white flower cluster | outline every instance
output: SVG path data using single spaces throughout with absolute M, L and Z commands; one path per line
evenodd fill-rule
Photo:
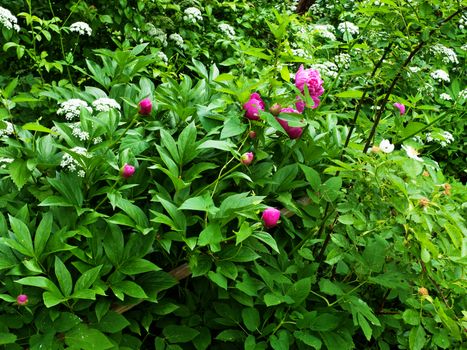
M 169 39 L 170 39 L 175 42 L 175 45 L 182 49 L 184 48 L 184 41 L 183 37 L 176 33 L 169 35 Z
M 291 50 L 294 56 L 302 57 L 303 58 L 307 58 L 308 56 L 307 54 L 303 49 L 299 48 L 297 49 L 293 49 Z
M 230 25 L 226 23 L 222 23 L 218 25 L 219 30 L 225 35 L 228 39 L 233 40 L 235 39 L 235 29 Z
M 203 19 L 201 13 L 201 12 L 198 8 L 194 7 L 189 7 L 184 10 L 184 14 L 183 19 L 188 22 L 196 23 L 198 21 L 202 21 Z
M 0 129 L 0 137 L 11 135 L 14 133 L 14 125 L 11 123 L 7 121 L 1 121 L 6 124 L 6 128 L 2 129 Z
M 448 64 L 452 63 L 457 64 L 459 63 L 456 53 L 452 49 L 445 46 L 441 44 L 434 44 L 430 49 L 430 50 L 434 55 L 439 57 L 442 59 L 443 63 Z
M 461 48 L 463 51 L 467 51 L 467 43 L 463 45 L 462 44 Z
M 92 102 L 92 107 L 99 112 L 106 112 L 113 108 L 116 109 L 120 110 L 121 106 L 118 104 L 116 100 L 109 98 L 100 98 Z
M 65 119 L 69 121 L 70 121 L 80 116 L 81 107 L 82 108 L 86 108 L 91 114 L 92 112 L 92 108 L 88 106 L 87 102 L 84 101 L 80 99 L 70 99 L 70 100 L 63 102 L 60 104 L 60 108 L 57 110 L 57 114 L 61 115 L 65 115 Z
M 166 66 L 168 62 L 168 58 L 164 52 L 160 51 L 157 54 L 159 58 L 163 61 Z
M 467 26 L 467 14 L 463 14 L 459 20 L 459 29 L 464 30 Z
M 337 40 L 334 34 L 335 29 L 332 25 L 326 24 L 318 24 L 313 26 L 313 29 L 316 34 L 323 38 L 328 39 L 333 41 Z
M 152 23 L 148 23 L 147 26 L 147 32 L 149 36 L 158 41 L 165 47 L 167 46 L 167 35 L 162 29 L 158 28 L 155 27 Z
M 446 82 L 450 82 L 450 78 L 448 73 L 445 71 L 440 69 L 431 73 L 430 75 L 433 79 L 439 81 L 437 82 L 442 82 L 442 81 Z
M 7 9 L 0 6 L 0 24 L 1 22 L 5 28 L 9 29 L 13 29 L 17 31 L 17 33 L 20 29 L 20 28 L 17 23 L 18 22 L 16 17 Z
M 355 35 L 359 33 L 359 29 L 358 26 L 357 26 L 351 22 L 345 21 L 347 22 L 343 22 L 338 25 L 338 30 L 343 33 L 347 32 L 348 33 L 351 35 Z
M 420 67 L 416 66 L 411 66 L 407 68 L 409 69 L 411 73 L 418 73 L 421 69 Z
M 72 126 L 72 135 L 76 137 L 81 141 L 84 141 L 89 140 L 89 133 L 85 131 L 82 131 L 81 127 L 80 129 L 80 123 L 74 123 Z
M 458 98 L 463 99 L 467 99 L 467 88 L 462 90 L 461 90 L 458 95 Z
M 2 157 L 1 159 L 0 157 L 0 169 L 5 169 L 7 165 L 7 164 L 11 163 L 16 159 L 10 158 L 6 158 Z
M 92 30 L 90 26 L 87 23 L 79 21 L 80 22 L 76 22 L 70 25 L 70 31 L 72 32 L 76 32 L 80 35 L 86 35 L 91 36 L 92 32 Z
M 78 172 L 78 176 L 83 177 L 85 176 L 85 173 L 78 161 L 71 155 L 67 153 L 65 153 L 62 157 L 62 159 L 60 165 L 62 168 L 66 168 L 69 171 L 73 172 L 79 170 Z M 85 148 L 81 147 L 75 147 L 70 150 L 73 152 L 86 157 L 89 159 L 90 155 Z
M 327 61 L 322 63 L 312 65 L 311 68 L 319 71 L 321 75 L 333 78 L 336 78 L 338 74 L 338 68 L 336 64 L 332 62 Z
M 341 53 L 341 54 L 335 56 L 334 59 L 335 63 L 339 66 L 344 67 L 342 68 L 347 69 L 350 67 L 351 57 L 350 55 L 345 53 Z
M 435 141 L 441 145 L 441 147 L 446 147 L 446 146 L 454 141 L 454 137 L 451 133 L 447 131 L 442 131 L 444 132 L 435 132 L 434 134 L 430 133 L 425 134 L 426 142 L 431 142 Z
M 99 136 L 94 138 L 93 139 L 93 143 L 94 145 L 98 144 L 102 142 L 102 138 Z
M 439 98 L 443 100 L 448 101 L 452 100 L 452 98 L 449 94 L 445 93 L 441 93 L 439 96 Z

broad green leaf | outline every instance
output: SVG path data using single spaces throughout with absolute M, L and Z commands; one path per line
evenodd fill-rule
M 298 305 L 302 303 L 308 296 L 311 290 L 311 278 L 308 277 L 300 280 L 295 283 L 290 287 L 288 289 L 286 295 L 292 298 L 296 305 Z
M 99 322 L 96 327 L 101 331 L 107 333 L 115 333 L 119 332 L 129 325 L 130 323 L 124 316 L 118 313 L 113 311 L 109 311 Z
M 179 325 L 167 325 L 162 331 L 163 335 L 167 338 L 168 342 L 173 343 L 184 343 L 192 341 L 195 337 L 199 335 L 200 332 L 190 327 Z
M 20 191 L 25 184 L 26 184 L 29 179 L 31 175 L 31 169 L 30 171 L 28 167 L 26 161 L 21 159 L 17 159 L 10 163 L 8 167 L 11 178 Z
M 177 145 L 181 163 L 186 164 L 192 160 L 197 156 L 197 152 L 194 150 L 197 148 L 196 141 L 197 131 L 194 122 L 188 124 L 180 134 L 178 138 L 178 143 Z
M 151 262 L 147 260 L 140 258 L 134 258 L 128 260 L 123 264 L 120 266 L 119 271 L 127 275 L 132 275 L 153 271 L 157 271 L 161 270 L 158 266 Z
M 217 335 L 215 339 L 218 340 L 226 342 L 235 342 L 241 340 L 243 337 L 243 332 L 239 330 L 229 329 L 228 329 L 221 332 Z
M 363 95 L 363 91 L 357 90 L 348 90 L 335 94 L 336 97 L 343 98 L 361 98 Z
M 233 231 L 236 235 L 236 245 L 240 244 L 243 241 L 252 235 L 253 231 L 253 230 L 250 225 L 246 220 L 245 222 L 243 222 L 238 232 Z
M 312 168 L 302 164 L 300 164 L 300 168 L 301 168 L 305 176 L 306 180 L 307 180 L 314 191 L 318 191 L 321 184 L 321 180 L 318 172 L 316 171 Z
M 55 294 L 51 292 L 47 291 L 45 291 L 42 296 L 43 296 L 43 300 L 44 304 L 47 308 L 50 308 L 55 306 L 61 303 L 66 300 L 66 299 L 58 294 Z
M 412 309 L 408 309 L 403 312 L 402 317 L 405 323 L 415 326 L 419 325 L 421 320 L 420 317 L 420 312 L 416 310 Z
M 242 318 L 243 322 L 248 330 L 252 332 L 256 331 L 260 324 L 260 316 L 258 310 L 255 308 L 244 308 L 242 311 Z
M 216 223 L 209 223 L 201 232 L 198 239 L 198 245 L 203 246 L 210 245 L 210 249 L 214 252 L 220 251 L 220 244 L 224 238 L 222 235 L 220 224 Z
M 171 157 L 176 164 L 181 165 L 181 158 L 178 151 L 176 142 L 173 138 L 168 132 L 163 129 L 160 130 L 162 144 L 169 152 Z
M 27 123 L 22 126 L 23 129 L 26 130 L 34 131 L 45 132 L 51 134 L 58 134 L 52 130 L 46 127 L 45 127 L 37 122 L 32 122 L 34 123 Z
M 149 298 L 148 297 L 145 292 L 139 285 L 134 282 L 130 281 L 119 281 L 121 282 L 114 283 L 111 287 L 112 289 L 116 289 L 131 297 L 141 299 Z
M 7 333 L 1 332 L 0 335 L 0 345 L 11 344 L 16 342 L 17 336 L 16 335 L 11 333 Z
M 212 148 L 227 151 L 231 151 L 233 152 L 236 147 L 235 146 L 231 141 L 208 140 L 207 140 L 199 145 L 197 149 L 210 149 Z
M 99 274 L 103 265 L 99 265 L 84 272 L 78 279 L 75 284 L 74 292 L 78 292 L 77 291 L 86 289 L 90 288 L 97 279 L 99 276 Z
M 9 219 L 11 227 L 15 236 L 15 241 L 21 245 L 24 249 L 28 256 L 33 257 L 35 256 L 34 251 L 32 239 L 31 235 L 28 228 L 25 223 L 18 219 L 10 215 L 9 214 Z
M 334 177 L 330 178 L 324 183 L 320 186 L 320 190 L 323 197 L 325 201 L 330 202 L 336 200 L 339 195 L 340 188 L 342 187 L 342 179 L 339 177 Z
M 73 287 L 71 275 L 70 273 L 65 266 L 58 256 L 55 256 L 55 266 L 54 264 L 55 272 L 56 276 L 60 286 L 61 291 L 63 292 L 64 296 L 68 296 L 71 294 L 72 288 Z
M 409 346 L 410 350 L 421 350 L 423 349 L 426 342 L 426 334 L 424 328 L 420 325 L 417 327 L 412 328 L 409 334 Z
M 189 198 L 178 208 L 181 210 L 190 210 L 205 211 L 209 211 L 214 205 L 212 198 L 208 195 L 202 195 L 204 196 L 200 196 Z
M 227 290 L 227 285 L 228 283 L 226 277 L 225 277 L 221 274 L 213 271 L 209 271 L 208 274 L 208 278 L 217 285 L 225 290 Z
M 294 337 L 298 339 L 304 343 L 306 345 L 318 350 L 321 349 L 322 343 L 320 339 L 313 335 L 312 335 L 305 331 L 295 331 L 294 333 Z
M 275 240 L 269 233 L 260 231 L 262 232 L 257 232 L 253 233 L 252 237 L 254 237 L 263 242 L 273 249 L 273 250 L 279 254 L 280 253 L 276 242 Z
M 50 211 L 42 215 L 42 219 L 37 228 L 36 233 L 34 239 L 34 243 L 35 253 L 39 260 L 41 255 L 45 248 L 48 240 L 50 236 L 52 229 L 53 219 L 53 215 Z
M 364 334 L 367 341 L 370 341 L 372 336 L 372 329 L 371 327 L 364 316 L 362 314 L 358 313 L 357 316 L 358 323 L 360 326 Z
M 85 350 L 103 350 L 107 349 L 114 348 L 114 345 L 109 340 L 103 333 L 96 329 L 90 328 L 86 324 L 81 324 L 65 334 L 64 340 L 67 345 L 72 348 L 77 348 Z

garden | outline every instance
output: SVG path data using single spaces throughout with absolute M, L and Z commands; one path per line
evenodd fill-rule
M 291 349 L 343 350 L 350 349 L 463 349 L 467 348 L 467 138 L 467 0 L 178 0 L 0 0 L 0 347 L 7 350 L 204 349 L 284 350 Z

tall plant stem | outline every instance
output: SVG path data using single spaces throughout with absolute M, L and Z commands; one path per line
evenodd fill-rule
M 455 12 L 445 19 L 438 23 L 437 28 L 432 29 L 427 36 L 429 39 L 420 41 L 416 47 L 412 50 L 400 68 L 398 72 L 392 81 L 381 103 L 380 108 L 377 112 L 373 125 L 366 141 L 363 151 L 363 154 L 367 152 L 374 137 L 386 105 L 397 83 L 400 78 L 402 73 L 414 57 L 428 42 L 430 38 L 434 35 L 436 31 L 453 18 L 467 10 L 467 7 L 463 7 Z

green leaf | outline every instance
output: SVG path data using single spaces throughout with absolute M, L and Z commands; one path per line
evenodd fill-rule
M 77 291 L 86 289 L 90 288 L 99 276 L 99 274 L 103 265 L 99 265 L 84 272 L 78 279 L 75 284 L 74 292 L 78 292 Z
M 312 335 L 305 331 L 295 331 L 294 333 L 294 337 L 298 339 L 304 343 L 306 345 L 318 350 L 321 349 L 322 343 L 320 339 Z
M 263 298 L 266 305 L 268 307 L 280 304 L 283 302 L 284 302 L 284 298 L 274 293 L 266 293 Z
M 225 278 L 222 274 L 214 272 L 215 271 L 209 271 L 208 274 L 208 278 L 217 285 L 225 290 L 227 290 L 227 285 L 228 283 L 226 277 Z
M 209 194 L 206 194 L 206 195 L 189 198 L 178 208 L 181 210 L 189 210 L 206 211 L 210 211 L 214 206 L 213 200 L 212 199 Z
M 200 334 L 200 332 L 190 327 L 179 325 L 169 325 L 164 328 L 162 332 L 167 339 L 170 343 L 184 343 L 192 341 L 196 337 Z
M 422 350 L 426 342 L 426 334 L 423 327 L 420 325 L 417 327 L 412 328 L 409 334 L 409 346 L 410 350 Z
M 11 333 L 7 333 L 1 332 L 0 335 L 0 345 L 11 344 L 16 342 L 17 336 Z
M 220 251 L 220 243 L 224 239 L 221 232 L 221 228 L 219 223 L 209 223 L 201 232 L 198 239 L 198 245 L 203 246 L 210 245 L 210 249 L 214 252 Z
M 241 340 L 243 337 L 243 332 L 238 330 L 228 329 L 221 332 L 217 335 L 215 339 L 218 340 L 226 342 L 235 342 Z
M 336 97 L 343 98 L 360 98 L 363 96 L 363 92 L 359 90 L 346 90 L 335 95 Z
M 35 253 L 38 258 L 39 259 L 46 246 L 48 240 L 50 236 L 52 229 L 53 220 L 53 216 L 52 212 L 48 212 L 42 215 L 42 219 L 37 228 L 36 233 L 34 239 L 34 243 Z
M 260 324 L 260 316 L 258 310 L 255 308 L 244 308 L 242 311 L 242 318 L 243 322 L 248 330 L 252 332 L 256 331 Z
M 103 333 L 96 329 L 90 328 L 86 324 L 81 324 L 65 334 L 65 343 L 71 348 L 78 348 L 84 350 L 103 350 L 107 349 L 114 348 L 114 345 L 109 340 Z
M 66 299 L 58 294 L 55 294 L 47 291 L 43 293 L 43 297 L 44 305 L 48 308 L 50 308 L 59 304 L 66 300 Z
M 310 329 L 315 331 L 324 332 L 333 330 L 337 328 L 341 320 L 341 318 L 329 313 L 322 313 L 324 314 L 320 314 L 310 322 L 309 327 Z
M 321 180 L 318 172 L 313 169 L 313 168 L 300 164 L 300 168 L 301 168 L 305 176 L 306 180 L 307 180 L 314 191 L 318 191 L 320 187 L 321 183 Z
M 177 145 L 175 141 L 171 135 L 166 131 L 162 128 L 160 131 L 162 145 L 168 150 L 172 158 L 176 164 L 181 165 L 181 160 L 180 156 L 178 152 Z
M 244 221 L 241 226 L 238 232 L 233 231 L 236 235 L 236 245 L 240 244 L 243 241 L 252 235 L 253 231 L 253 230 L 250 225 L 247 221 Z
M 371 327 L 365 318 L 362 314 L 358 313 L 357 316 L 358 323 L 363 331 L 364 334 L 367 340 L 370 341 L 372 336 L 372 329 Z
M 336 200 L 339 194 L 340 189 L 342 186 L 342 179 L 339 177 L 331 177 L 333 178 L 329 178 L 326 182 L 321 185 L 320 189 L 323 197 L 325 201 L 330 202 Z
M 279 254 L 280 253 L 276 242 L 275 240 L 269 233 L 260 231 L 262 232 L 256 232 L 251 236 L 258 239 L 266 244 Z
M 44 277 L 40 276 L 31 276 L 29 277 L 22 278 L 20 279 L 15 281 L 15 282 L 23 285 L 27 285 L 41 288 L 49 291 L 55 293 L 53 294 L 61 295 L 61 294 L 57 286 L 50 280 Z
M 326 294 L 330 295 L 334 295 L 338 296 L 343 295 L 345 294 L 343 290 L 336 284 L 327 279 L 323 278 L 319 281 L 319 283 L 320 291 Z
M 97 328 L 101 331 L 107 333 L 116 333 L 122 331 L 126 327 L 130 325 L 130 323 L 125 317 L 118 313 L 113 311 L 109 311 L 100 321 L 97 325 Z
M 8 165 L 10 166 L 8 167 L 10 175 L 13 181 L 20 191 L 29 179 L 31 175 L 31 171 L 28 169 L 27 165 L 27 161 L 21 159 L 17 159 Z
M 217 267 L 217 272 L 218 272 L 230 279 L 234 280 L 237 278 L 238 274 L 238 270 L 237 265 L 229 261 L 220 261 L 216 263 Z
M 151 262 L 147 260 L 140 258 L 136 258 L 126 261 L 119 269 L 119 271 L 127 275 L 132 275 L 153 271 L 158 271 L 162 269 L 158 267 L 158 266 Z
M 290 297 L 294 300 L 295 304 L 298 305 L 302 303 L 308 296 L 311 290 L 311 278 L 309 277 L 300 280 L 292 285 L 287 291 L 286 295 Z
M 405 323 L 415 326 L 419 325 L 421 320 L 420 319 L 420 313 L 416 310 L 412 309 L 408 309 L 403 312 L 402 317 Z
M 32 239 L 28 228 L 25 223 L 18 219 L 10 215 L 9 214 L 9 219 L 11 227 L 15 236 L 15 241 L 21 245 L 24 249 L 25 255 L 32 257 L 35 257 L 34 252 Z
M 196 143 L 197 130 L 194 121 L 193 123 L 188 124 L 180 134 L 178 140 L 178 151 L 180 158 L 182 164 L 186 164 L 192 160 L 197 156 L 197 152 L 195 150 L 197 146 Z
M 26 130 L 33 131 L 45 132 L 51 134 L 57 134 L 57 133 L 50 129 L 46 127 L 45 127 L 37 122 L 30 122 L 32 123 L 27 123 L 22 126 L 22 129 Z
M 232 151 L 232 153 L 235 149 L 235 144 L 234 144 L 230 141 L 209 140 L 207 140 L 198 146 L 197 149 L 210 149 L 212 148 L 227 151 Z
M 71 275 L 70 273 L 65 266 L 58 256 L 55 256 L 55 273 L 60 286 L 61 291 L 63 292 L 64 296 L 68 296 L 71 294 L 72 288 L 73 287 Z
M 245 123 L 241 123 L 240 119 L 232 116 L 225 120 L 223 128 L 221 134 L 220 138 L 225 139 L 233 137 L 241 134 L 244 133 L 247 128 L 247 126 Z
M 134 282 L 130 281 L 121 281 L 112 285 L 111 287 L 121 291 L 125 294 L 131 297 L 142 299 L 148 298 L 148 297 L 145 292 L 139 285 Z

